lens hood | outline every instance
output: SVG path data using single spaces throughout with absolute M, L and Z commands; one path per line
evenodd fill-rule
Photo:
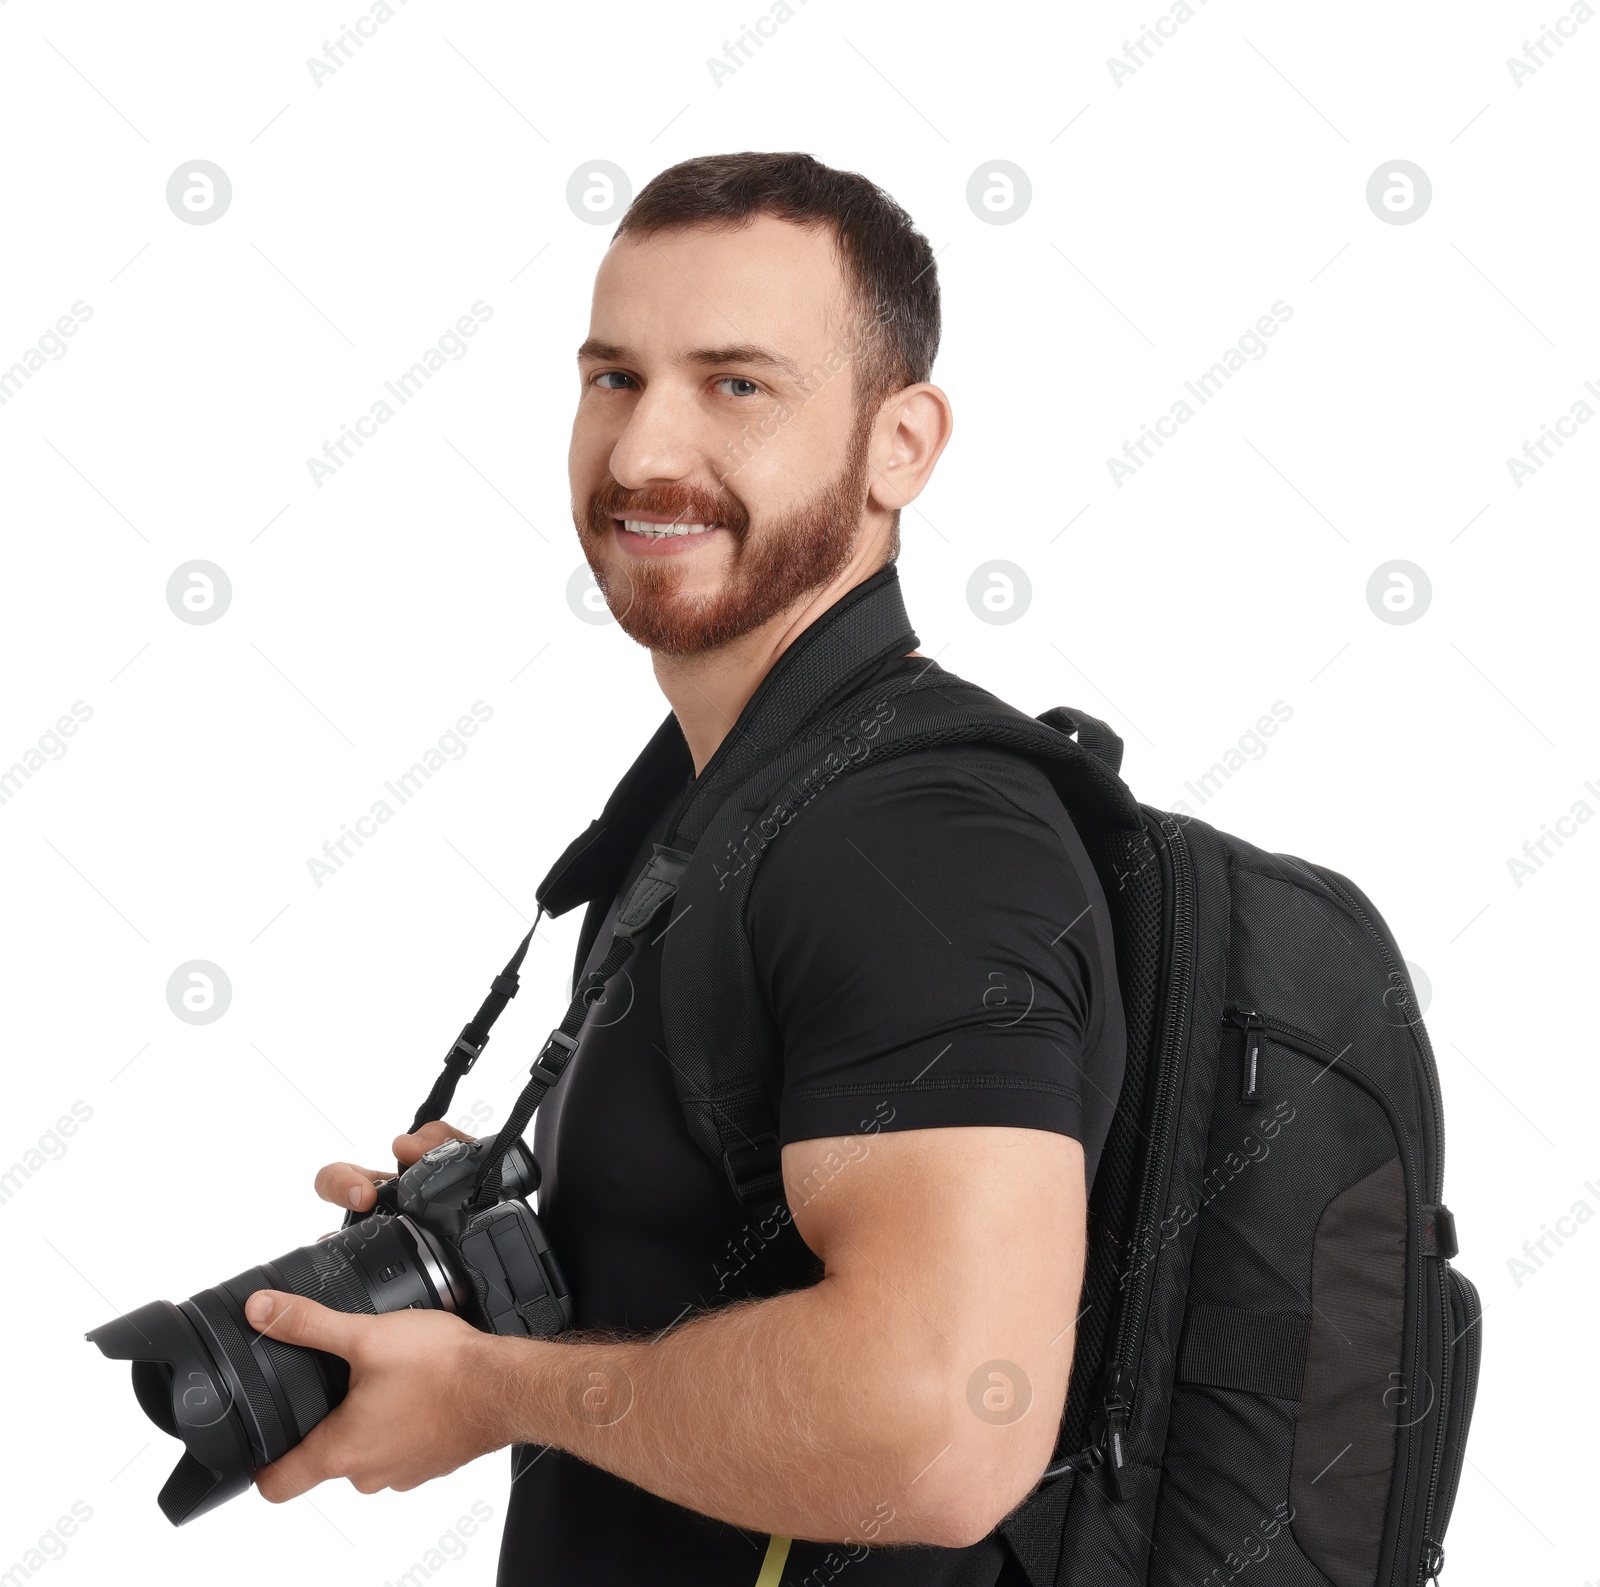
M 392 1199 L 321 1239 L 264 1262 L 176 1303 L 155 1300 L 86 1334 L 108 1359 L 130 1361 L 136 1400 L 154 1425 L 184 1444 L 184 1453 L 157 1497 L 160 1509 L 173 1525 L 182 1525 L 249 1489 L 258 1470 L 282 1458 L 342 1402 L 349 1388 L 350 1365 L 339 1355 L 286 1343 L 250 1326 L 244 1307 L 253 1293 L 266 1288 L 297 1296 L 351 1315 L 377 1316 L 408 1309 L 445 1310 L 498 1333 L 544 1336 L 572 1325 L 570 1293 L 524 1196 L 538 1181 L 537 1164 L 518 1140 L 501 1161 L 502 1200 L 469 1218 L 465 1210 L 486 1144 L 451 1141 L 433 1149 L 392 1183 Z M 464 1260 L 459 1241 L 470 1231 L 484 1271 Z
M 233 1409 L 233 1395 L 197 1331 L 174 1303 L 158 1299 L 107 1323 L 85 1335 L 108 1359 L 130 1361 L 135 1395 L 150 1420 L 169 1435 L 181 1439 L 186 1449 L 158 1495 L 158 1507 L 174 1526 L 182 1525 L 249 1488 L 255 1464 Z

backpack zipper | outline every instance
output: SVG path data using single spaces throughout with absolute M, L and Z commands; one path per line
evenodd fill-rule
M 1171 1137 L 1184 1067 L 1195 943 L 1193 862 L 1180 826 L 1172 816 L 1158 819 L 1146 813 L 1146 825 L 1159 844 L 1164 838 L 1170 859 L 1173 903 L 1173 928 L 1166 984 L 1170 992 L 1162 1011 L 1163 1027 L 1157 1067 L 1157 1089 L 1152 1105 L 1149 1155 L 1141 1181 L 1132 1250 L 1141 1264 L 1120 1310 L 1102 1405 L 1104 1432 L 1100 1441 L 1114 1496 L 1125 1498 L 1125 1437 L 1134 1401 L 1137 1365 L 1159 1246 L 1161 1209 L 1169 1182 L 1173 1147 Z
M 1242 1103 L 1255 1104 L 1260 1100 L 1260 1076 L 1262 1039 L 1266 1025 L 1258 1010 L 1229 1003 L 1224 1005 L 1223 1012 L 1225 1020 L 1240 1027 L 1243 1033 L 1243 1048 L 1239 1099 Z
M 1475 1286 L 1458 1271 L 1453 1276 L 1461 1290 L 1466 1326 L 1458 1337 L 1462 1350 L 1461 1370 L 1466 1374 L 1464 1394 L 1470 1399 L 1476 1389 L 1480 1344 L 1479 1333 L 1482 1314 L 1481 1301 Z M 1424 1563 L 1422 1580 L 1436 1582 L 1444 1566 L 1444 1548 L 1431 1534 L 1433 1516 L 1430 1508 L 1424 1539 Z M 1452 1494 L 1458 1493 L 1460 1476 L 1465 1457 L 1467 1422 L 1471 1407 L 1466 1403 L 1459 1436 L 1449 1475 L 1449 1484 Z M 1448 1433 L 1448 1407 L 1441 1404 L 1441 1417 Z M 1454 1324 L 1452 1307 L 1451 1326 Z

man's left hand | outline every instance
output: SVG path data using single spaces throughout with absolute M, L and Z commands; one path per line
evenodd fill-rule
M 504 1425 L 503 1360 L 497 1361 L 494 1340 L 456 1316 L 439 1311 L 407 1310 L 380 1316 L 352 1315 L 291 1294 L 265 1289 L 250 1296 L 245 1312 L 251 1324 L 274 1339 L 339 1355 L 351 1364 L 348 1396 L 294 1448 L 254 1476 L 262 1496 L 274 1504 L 298 1496 L 330 1478 L 345 1477 L 363 1494 L 385 1489 L 409 1490 L 513 1441 Z

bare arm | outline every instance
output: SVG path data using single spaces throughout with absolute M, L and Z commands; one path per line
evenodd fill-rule
M 962 1126 L 796 1143 L 782 1152 L 786 1194 L 799 1232 L 826 1267 L 816 1286 L 695 1316 L 657 1341 L 592 1342 L 492 1340 L 486 1358 L 501 1377 L 507 1440 L 557 1446 L 669 1500 L 746 1528 L 817 1540 L 862 1540 L 864 1526 L 883 1523 L 869 1540 L 964 1546 L 986 1535 L 1030 1491 L 1051 1454 L 1065 1396 L 1082 1269 L 1085 1209 L 1082 1148 L 1068 1136 L 1041 1130 Z
M 363 1492 L 411 1488 L 509 1442 L 556 1446 L 666 1499 L 748 1529 L 823 1541 L 966 1546 L 988 1534 L 1032 1488 L 1052 1452 L 1069 1374 L 1083 1261 L 1085 1200 L 1082 1146 L 1047 1130 L 970 1126 L 812 1140 L 783 1149 L 784 1186 L 798 1231 L 825 1266 L 815 1286 L 704 1312 L 654 1340 L 568 1336 L 536 1341 L 483 1334 L 452 1314 L 422 1310 L 358 1317 L 275 1291 L 257 1292 L 246 1307 L 251 1324 L 288 1342 L 336 1352 L 351 1361 L 350 1394 L 303 1442 L 256 1475 L 261 1494 L 277 1503 L 341 1475 Z M 335 1164 L 318 1175 L 318 1192 L 341 1205 L 368 1202 L 376 1172 Z M 453 1132 L 436 1123 L 395 1143 L 402 1163 Z

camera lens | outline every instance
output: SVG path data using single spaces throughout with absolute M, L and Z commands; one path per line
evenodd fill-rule
M 178 1526 L 247 1489 L 256 1470 L 285 1454 L 343 1399 L 348 1388 L 348 1367 L 343 1358 L 276 1340 L 254 1330 L 243 1310 L 249 1295 L 265 1287 L 307 1297 L 336 1310 L 371 1315 L 411 1308 L 463 1311 L 462 1291 L 440 1246 L 408 1217 L 379 1214 L 230 1278 L 179 1303 L 156 1301 L 87 1334 L 108 1358 L 131 1361 L 135 1396 L 152 1423 L 185 1442 L 185 1453 L 157 1498 L 161 1511 Z
M 86 1334 L 109 1359 L 130 1361 L 137 1402 L 157 1428 L 183 1441 L 186 1450 L 158 1496 L 158 1505 L 172 1524 L 181 1525 L 246 1490 L 258 1468 L 279 1459 L 337 1406 L 348 1391 L 348 1364 L 339 1356 L 288 1344 L 256 1331 L 243 1312 L 250 1294 L 265 1288 L 299 1295 L 344 1312 L 373 1315 L 411 1308 L 447 1310 L 483 1327 L 494 1314 L 498 1291 L 479 1296 L 464 1277 L 459 1259 L 416 1218 L 394 1211 L 393 1181 L 379 1192 L 380 1209 L 317 1242 L 255 1266 L 178 1304 L 155 1300 Z M 539 1186 L 538 1166 L 519 1139 L 501 1161 L 501 1199 L 524 1198 Z M 471 1164 L 494 1143 L 491 1135 L 471 1147 L 463 1191 L 471 1186 Z

